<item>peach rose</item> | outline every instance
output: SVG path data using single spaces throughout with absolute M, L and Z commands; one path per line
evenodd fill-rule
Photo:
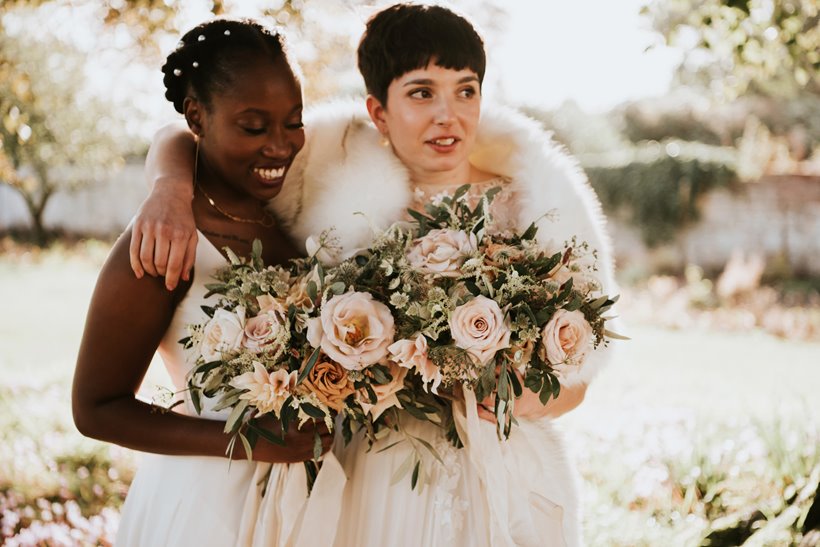
M 336 411 L 341 411 L 344 405 L 344 400 L 355 391 L 353 383 L 349 378 L 346 370 L 340 365 L 328 359 L 322 354 L 301 385 L 317 396 L 320 401 Z
M 374 421 L 386 410 L 394 406 L 402 407 L 396 395 L 404 386 L 404 382 L 408 369 L 401 366 L 393 362 L 387 362 L 388 370 L 392 377 L 392 380 L 386 384 L 372 386 L 377 397 L 377 403 L 374 405 L 369 402 L 366 394 L 359 394 L 359 401 L 364 411 L 372 415 Z
M 422 379 L 427 390 L 427 384 L 432 382 L 432 391 L 437 394 L 437 388 L 441 383 L 443 378 L 440 367 L 434 364 L 428 357 L 428 346 L 426 338 L 422 334 L 418 334 L 414 340 L 400 340 L 389 346 L 390 359 L 402 367 L 410 369 L 415 369 Z
M 415 269 L 424 273 L 435 274 L 446 277 L 459 277 L 460 269 L 466 257 L 475 251 L 477 247 L 477 242 L 475 234 L 469 234 L 461 230 L 436 229 L 431 231 L 423 237 L 415 240 L 407 255 L 410 265 Z
M 245 336 L 241 344 L 250 351 L 256 353 L 260 353 L 277 337 L 284 327 L 277 315 L 271 312 L 263 312 L 256 316 L 247 320 L 244 331 Z
M 547 361 L 551 364 L 555 365 L 563 363 L 574 364 L 580 364 L 590 349 L 590 343 L 592 336 L 592 328 L 586 320 L 582 312 L 578 310 L 570 311 L 562 310 L 557 311 L 544 328 L 542 334 L 543 338 L 542 342 Z
M 308 293 L 308 286 L 312 281 L 318 288 L 321 284 L 321 280 L 317 268 L 314 268 L 308 275 L 297 278 L 290 286 L 287 294 L 285 298 L 285 304 L 286 308 L 291 305 L 310 311 L 314 310 L 316 304 Z
M 216 310 L 213 316 L 206 324 L 203 330 L 203 335 L 199 350 L 203 358 L 207 362 L 221 360 L 224 354 L 236 351 L 241 345 L 244 337 L 245 315 L 244 307 L 237 307 L 235 313 L 221 308 Z
M 240 399 L 249 401 L 249 404 L 257 408 L 260 414 L 273 412 L 278 416 L 283 404 L 291 394 L 296 385 L 297 377 L 297 371 L 288 372 L 282 369 L 269 373 L 261 363 L 253 362 L 254 370 L 235 377 L 230 382 L 230 386 L 248 391 L 240 395 Z
M 335 295 L 325 303 L 319 317 L 308 320 L 307 338 L 312 347 L 321 347 L 327 356 L 349 370 L 360 370 L 368 366 L 381 361 L 386 357 L 388 346 L 393 342 L 394 332 L 394 321 L 388 307 L 372 298 L 371 294 L 359 292 L 351 292 L 340 295 Z
M 456 346 L 466 350 L 478 363 L 483 364 L 489 361 L 498 350 L 508 347 L 511 333 L 504 321 L 503 313 L 496 302 L 491 299 L 480 295 L 455 309 L 452 314 L 449 321 L 450 331 Z

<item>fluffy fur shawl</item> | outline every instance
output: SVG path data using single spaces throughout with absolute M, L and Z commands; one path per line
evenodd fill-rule
M 373 238 L 374 229 L 383 229 L 401 217 L 411 201 L 412 192 L 408 172 L 389 147 L 380 145 L 380 135 L 370 121 L 362 103 L 332 103 L 315 109 L 306 117 L 307 143 L 290 172 L 287 183 L 273 206 L 279 217 L 302 248 L 307 237 L 333 227 L 345 254 L 367 246 Z M 476 145 L 470 160 L 477 168 L 508 177 L 522 205 L 518 217 L 518 228 L 522 229 L 537 220 L 539 242 L 547 249 L 554 252 L 563 248 L 564 242 L 575 236 L 597 251 L 597 273 L 606 294 L 615 295 L 611 247 L 599 201 L 578 164 L 537 122 L 510 108 L 484 105 Z M 566 384 L 587 383 L 609 358 L 610 348 L 599 348 L 590 355 L 583 367 L 567 376 Z

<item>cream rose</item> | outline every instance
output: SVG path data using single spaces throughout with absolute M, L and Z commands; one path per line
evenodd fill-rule
M 425 385 L 425 389 L 428 388 L 427 384 L 432 383 L 432 391 L 437 394 L 437 388 L 441 383 L 443 378 L 440 367 L 434 364 L 428 357 L 428 346 L 426 338 L 422 334 L 418 334 L 414 340 L 400 340 L 389 346 L 390 359 L 402 367 L 415 370 L 421 377 Z
M 248 391 L 240 395 L 240 399 L 249 401 L 249 404 L 257 408 L 260 414 L 273 413 L 278 416 L 283 404 L 291 394 L 296 385 L 297 377 L 297 371 L 288 372 L 282 369 L 269 373 L 261 363 L 253 362 L 254 370 L 235 377 L 230 382 L 230 386 Z
M 278 316 L 271 312 L 265 312 L 247 320 L 244 331 L 245 336 L 241 344 L 253 353 L 261 353 L 280 333 L 284 328 Z
M 257 296 L 257 302 L 260 308 L 260 313 L 266 312 L 278 314 L 283 317 L 286 315 L 286 308 L 281 301 L 268 294 Z
M 310 344 L 314 347 L 321 347 L 327 356 L 349 370 L 360 370 L 368 366 L 381 361 L 386 357 L 388 346 L 393 342 L 394 332 L 394 321 L 388 307 L 372 298 L 371 294 L 358 292 L 351 292 L 340 295 L 335 295 L 326 302 L 321 311 L 319 318 L 312 318 L 307 323 L 308 328 L 307 337 Z
M 387 384 L 375 385 L 372 386 L 377 398 L 377 403 L 374 405 L 370 403 L 366 393 L 359 395 L 359 402 L 366 413 L 370 414 L 375 421 L 386 410 L 394 406 L 401 407 L 400 403 L 396 395 L 404 386 L 404 382 L 408 369 L 401 366 L 393 362 L 387 362 L 388 370 L 392 377 L 391 381 Z
M 586 320 L 582 312 L 576 310 L 571 312 L 563 309 L 557 311 L 545 326 L 542 333 L 543 338 L 542 342 L 547 361 L 551 364 L 555 365 L 563 363 L 574 364 L 580 364 L 590 349 L 590 343 L 592 336 L 592 328 Z
M 446 277 L 456 277 L 460 275 L 460 269 L 466 257 L 475 251 L 477 247 L 477 242 L 475 234 L 445 229 L 436 229 L 431 231 L 423 237 L 415 240 L 407 255 L 410 265 L 415 269 L 424 273 L 435 274 Z
M 457 346 L 466 350 L 478 363 L 483 364 L 489 361 L 498 350 L 508 347 L 511 333 L 504 321 L 503 312 L 495 301 L 483 296 L 478 296 L 463 305 L 456 308 L 451 315 L 449 322 L 451 334 Z
M 302 384 L 308 391 L 315 393 L 318 399 L 329 407 L 337 411 L 341 411 L 344 405 L 344 400 L 355 391 L 353 383 L 349 378 L 346 370 L 339 364 L 329 360 L 325 356 L 321 356 L 305 379 Z
M 244 308 L 238 307 L 235 312 L 222 309 L 217 309 L 212 317 L 206 324 L 203 330 L 203 335 L 200 347 L 200 353 L 206 362 L 221 360 L 224 354 L 236 351 L 241 345 L 244 337 L 245 317 Z

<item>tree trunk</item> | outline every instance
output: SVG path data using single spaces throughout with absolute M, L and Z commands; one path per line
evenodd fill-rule
M 43 215 L 45 207 L 53 193 L 53 188 L 46 187 L 38 199 L 21 191 L 32 219 L 32 236 L 36 245 L 43 247 L 48 243 L 48 234 L 43 224 Z

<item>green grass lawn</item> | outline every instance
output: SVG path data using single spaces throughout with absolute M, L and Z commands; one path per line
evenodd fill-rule
M 780 340 L 759 332 L 736 333 L 668 330 L 632 324 L 626 330 L 633 340 L 620 343 L 616 362 L 592 385 L 583 406 L 560 420 L 584 475 L 587 514 L 585 525 L 589 545 L 699 545 L 708 532 L 757 509 L 765 515 L 762 524 L 784 521 L 749 539 L 748 545 L 790 545 L 795 540 L 794 529 L 808 502 L 799 496 L 816 484 L 820 470 L 817 461 L 820 371 L 820 344 Z M 0 445 L 0 493 L 15 490 L 26 499 L 14 503 L 32 505 L 31 522 L 42 517 L 41 500 L 76 500 L 87 514 L 96 514 L 105 506 L 118 507 L 134 467 L 130 453 L 81 438 L 71 425 L 69 389 L 86 310 L 107 247 L 100 244 L 68 252 L 55 249 L 32 257 L 19 254 L 0 256 L 0 340 Z M 151 396 L 153 383 L 168 383 L 159 363 L 153 364 L 144 393 Z M 713 536 L 711 545 L 740 545 L 738 540 Z M 14 454 L 29 449 L 40 455 L 28 461 Z M 0 495 L 0 513 L 9 502 Z M 52 513 L 50 522 L 61 522 Z

